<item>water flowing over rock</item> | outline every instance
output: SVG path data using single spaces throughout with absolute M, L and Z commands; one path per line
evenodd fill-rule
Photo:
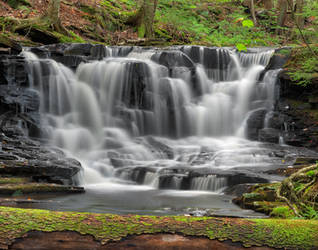
M 279 96 L 278 76 L 280 71 L 279 60 L 271 59 L 276 50 L 264 48 L 253 49 L 240 53 L 231 48 L 212 48 L 196 46 L 177 46 L 164 49 L 133 47 L 109 47 L 101 45 L 81 44 L 60 44 L 25 49 L 18 57 L 0 59 L 1 69 L 5 76 L 0 87 L 0 101 L 13 112 L 17 109 L 16 120 L 22 119 L 25 123 L 25 129 L 34 136 L 46 137 L 50 145 L 63 149 L 67 157 L 78 159 L 84 168 L 82 183 L 93 188 L 99 185 L 101 189 L 128 189 L 141 187 L 153 190 L 167 189 L 201 191 L 220 193 L 226 188 L 244 183 L 254 183 L 276 181 L 281 177 L 268 175 L 264 172 L 293 164 L 297 155 L 316 156 L 313 152 L 282 145 L 275 145 L 269 143 L 279 143 L 283 137 L 287 116 L 280 116 L 277 107 Z M 79 167 L 77 163 L 60 161 L 53 164 L 69 166 L 70 171 Z M 16 89 L 9 87 L 11 82 L 15 82 Z M 71 176 L 78 170 L 74 171 L 65 175 Z M 8 59 L 13 65 L 7 64 Z

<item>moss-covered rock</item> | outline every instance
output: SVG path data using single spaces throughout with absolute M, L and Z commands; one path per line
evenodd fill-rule
M 318 175 L 318 167 L 316 164 L 312 165 L 301 165 L 312 161 L 307 159 L 299 159 L 296 162 L 296 166 L 300 167 L 297 171 L 291 172 L 289 176 L 280 183 L 260 184 L 249 187 L 248 192 L 243 194 L 242 196 L 234 199 L 233 201 L 241 207 L 250 209 L 270 215 L 272 217 L 286 218 L 297 217 L 301 217 L 309 219 L 316 218 L 318 219 L 318 185 L 317 181 Z
M 83 193 L 84 189 L 80 187 L 77 187 L 62 185 L 46 183 L 18 183 L 14 184 L 8 184 L 0 185 L 0 195 L 8 195 L 21 196 L 25 194 L 36 193 Z
M 243 208 L 250 209 L 275 217 L 275 213 L 272 213 L 276 207 L 285 206 L 286 204 L 277 199 L 276 194 L 277 187 L 281 184 L 277 183 L 269 183 L 265 184 L 259 184 L 249 187 L 248 192 L 243 194 L 242 196 L 234 199 L 233 201 L 237 204 Z
M 30 182 L 30 178 L 16 177 L 0 177 L 0 185 L 7 184 L 20 184 Z
M 0 34 L 0 47 L 9 48 L 10 48 L 11 51 L 9 52 L 14 52 L 12 53 L 17 54 L 21 52 L 22 50 L 21 44 L 20 46 L 15 40 L 10 38 L 10 37 L 3 33 L 4 34 Z

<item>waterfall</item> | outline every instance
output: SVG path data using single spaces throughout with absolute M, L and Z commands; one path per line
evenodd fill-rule
M 246 53 L 239 53 L 229 48 L 213 48 L 193 46 L 173 47 L 165 50 L 137 48 L 100 46 L 99 60 L 89 60 L 80 64 L 75 71 L 49 58 L 40 59 L 30 52 L 25 51 L 21 54 L 26 58 L 29 72 L 30 87 L 40 92 L 42 120 L 48 130 L 51 144 L 63 149 L 67 154 L 80 160 L 84 168 L 84 184 L 102 182 L 106 180 L 112 182 L 123 182 L 148 185 L 156 189 L 160 188 L 217 191 L 229 185 L 228 179 L 213 173 L 190 175 L 200 167 L 209 170 L 268 165 L 280 159 L 269 158 L 267 149 L 260 150 L 260 144 L 235 135 L 243 134 L 248 117 L 255 111 L 265 108 L 268 112 L 267 120 L 275 102 L 275 84 L 279 70 L 269 70 L 261 77 L 272 56 L 274 51 L 270 49 L 253 50 Z M 265 119 L 265 128 L 269 122 Z

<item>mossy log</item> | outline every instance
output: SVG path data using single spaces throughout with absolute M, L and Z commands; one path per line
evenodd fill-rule
M 273 248 L 296 249 L 318 249 L 318 221 L 292 220 L 254 219 L 216 218 L 206 217 L 164 216 L 152 216 L 128 215 L 124 216 L 107 214 L 77 213 L 73 212 L 55 212 L 43 210 L 39 210 L 23 209 L 0 207 L 0 247 L 14 249 L 15 244 L 22 243 L 29 238 L 36 237 L 35 232 L 47 233 L 58 232 L 65 235 L 69 232 L 77 233 L 83 236 L 92 236 L 95 241 L 97 241 L 100 247 L 95 249 L 112 249 L 105 246 L 116 248 L 116 243 L 124 242 L 129 237 L 141 235 L 151 235 L 166 234 L 181 235 L 187 237 L 195 237 L 199 239 L 203 238 L 226 243 L 229 248 L 217 248 L 220 249 L 239 249 L 242 247 L 264 247 L 254 249 L 268 249 Z M 167 249 L 162 247 L 160 241 L 152 249 Z M 189 242 L 187 238 L 184 244 L 185 247 Z M 59 246 L 63 246 L 63 241 L 62 239 Z M 86 243 L 84 239 L 80 244 Z

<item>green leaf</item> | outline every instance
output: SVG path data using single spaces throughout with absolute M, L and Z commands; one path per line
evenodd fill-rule
M 241 43 L 237 44 L 236 43 L 236 47 L 239 52 L 243 51 L 247 51 L 247 49 L 245 45 Z
M 253 21 L 246 19 L 248 20 L 243 20 L 242 23 L 243 27 L 248 27 L 249 28 L 254 27 L 254 25 Z

